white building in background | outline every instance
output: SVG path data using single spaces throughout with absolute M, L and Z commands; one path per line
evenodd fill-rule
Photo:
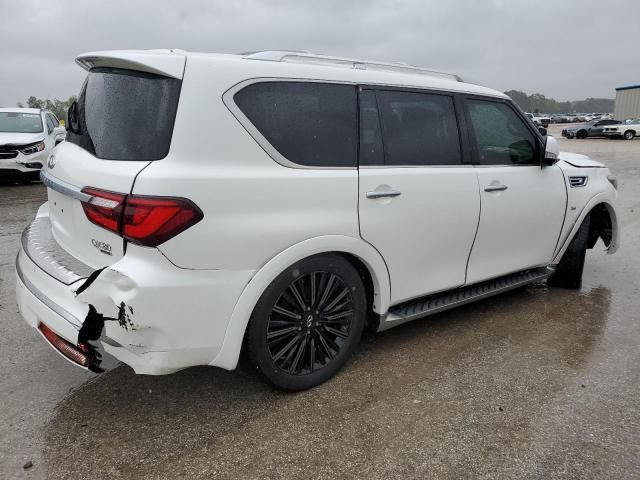
M 640 119 L 640 85 L 635 85 L 616 88 L 616 94 L 614 112 L 614 118 L 623 121 L 627 119 Z

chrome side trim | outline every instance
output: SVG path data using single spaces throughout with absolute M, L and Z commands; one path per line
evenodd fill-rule
M 82 321 L 77 318 L 65 309 L 51 300 L 43 293 L 25 276 L 19 261 L 20 253 L 16 258 L 16 270 L 18 278 L 27 289 L 31 293 L 42 303 L 65 320 L 72 325 L 79 331 L 82 326 Z
M 390 197 L 396 197 L 401 195 L 401 191 L 391 190 L 385 190 L 377 191 L 378 190 L 374 191 L 366 192 L 366 198 L 373 199 L 385 198 Z
M 569 184 L 571 188 L 575 188 L 584 187 L 587 185 L 588 181 L 588 176 L 569 176 Z
M 484 188 L 484 191 L 487 192 L 494 192 L 507 190 L 509 188 L 505 185 L 499 185 L 493 184 L 495 185 L 489 185 Z
M 48 168 L 43 168 L 40 172 L 40 181 L 46 186 L 62 194 L 78 200 L 82 202 L 89 202 L 92 196 L 82 192 L 80 188 L 76 186 L 61 180 L 51 174 Z
M 51 223 L 48 217 L 38 217 L 23 231 L 21 239 L 22 247 L 25 253 L 40 269 L 58 281 L 68 285 L 88 277 L 95 269 L 69 254 L 58 244 L 53 236 Z

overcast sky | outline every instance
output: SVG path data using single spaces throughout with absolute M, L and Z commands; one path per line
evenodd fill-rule
M 193 0 L 0 0 L 0 105 L 10 106 L 32 95 L 42 98 L 65 98 L 78 92 L 85 73 L 73 62 L 78 53 L 98 50 L 168 48 L 227 53 L 266 49 L 302 49 L 322 53 L 375 60 L 400 61 L 456 73 L 487 86 L 501 90 L 516 89 L 564 100 L 615 96 L 614 87 L 640 83 L 640 1 L 610 2 L 602 0 L 368 0 L 297 0 Z

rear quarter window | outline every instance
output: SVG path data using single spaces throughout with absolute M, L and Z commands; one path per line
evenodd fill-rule
M 357 167 L 357 98 L 355 86 L 309 82 L 278 82 L 254 83 L 242 89 L 233 96 L 236 105 L 270 145 L 289 162 L 308 167 Z
M 118 69 L 94 69 L 88 75 L 79 96 L 75 110 L 70 110 L 67 140 L 85 149 L 100 159 L 149 161 L 163 159 L 168 153 L 171 141 L 181 86 L 181 80 L 142 72 Z

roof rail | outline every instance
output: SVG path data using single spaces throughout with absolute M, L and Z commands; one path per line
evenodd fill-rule
M 249 52 L 242 55 L 244 59 L 281 62 L 302 63 L 307 63 L 321 65 L 343 66 L 353 69 L 383 71 L 424 75 L 442 78 L 460 82 L 464 81 L 458 75 L 431 70 L 411 65 L 405 63 L 395 62 L 390 63 L 364 60 L 342 57 L 319 55 L 307 51 L 285 50 L 269 50 L 267 51 Z

